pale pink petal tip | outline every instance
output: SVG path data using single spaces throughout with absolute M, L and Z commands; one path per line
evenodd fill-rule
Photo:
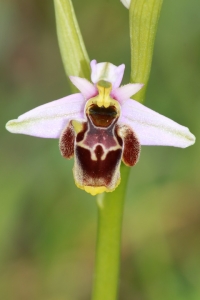
M 137 93 L 144 85 L 145 84 L 135 83 L 133 84 L 128 84 L 115 89 L 112 93 L 111 95 L 117 100 L 121 103 L 128 99 L 133 95 Z
M 121 108 L 122 112 L 119 123 L 129 125 L 137 135 L 141 145 L 150 145 L 171 146 L 184 148 L 194 144 L 195 142 L 195 136 L 190 132 L 188 128 L 183 126 L 164 116 L 148 108 L 141 104 L 136 101 L 129 99 L 123 103 Z
M 124 6 L 128 9 L 130 8 L 130 6 L 131 0 L 120 0 Z
M 97 64 L 97 61 L 95 59 L 91 61 L 90 64 L 90 65 L 92 72 Z
M 122 64 L 118 66 L 116 72 L 116 79 L 113 83 L 113 89 L 115 89 L 119 87 L 122 81 L 124 73 L 125 68 L 125 64 Z
M 98 81 L 103 80 L 107 81 L 112 83 L 113 89 L 118 88 L 122 80 L 124 72 L 125 66 L 124 64 L 123 64 L 119 66 L 118 67 L 112 64 L 107 62 L 101 63 L 97 63 L 96 60 L 92 60 L 94 61 L 91 61 L 91 78 L 92 82 L 96 84 Z
M 84 97 L 87 100 L 93 97 L 97 94 L 97 88 L 90 82 L 87 79 L 74 76 L 69 76 L 70 79 L 73 84 L 79 89 L 81 93 Z
M 81 94 L 74 94 L 63 98 L 40 106 L 33 109 L 18 117 L 18 119 L 13 120 L 9 121 L 6 125 L 6 129 L 12 133 L 23 134 L 45 138 L 59 138 L 61 133 L 63 129 L 69 121 L 73 119 L 82 121 L 85 119 L 84 114 L 84 110 L 85 100 Z

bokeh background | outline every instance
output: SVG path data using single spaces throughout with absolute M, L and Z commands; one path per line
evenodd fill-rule
M 20 135 L 11 135 L 4 128 L 6 122 L 37 106 L 70 94 L 70 90 L 61 61 L 57 40 L 55 24 L 53 1 L 45 0 L 8 0 L 0 2 L 0 111 L 1 115 L 0 137 L 1 141 L 0 154 L 0 300 L 90 300 L 94 264 L 97 217 L 95 198 L 76 188 L 72 176 L 73 161 L 64 160 L 59 153 L 58 140 L 42 139 Z M 199 1 L 166 0 L 163 5 L 155 45 L 151 76 L 146 97 L 146 105 L 188 127 L 198 137 L 195 145 L 186 149 L 163 147 L 142 147 L 140 162 L 132 169 L 128 187 L 123 224 L 122 251 L 122 260 L 120 282 L 120 300 L 200 300 L 200 146 L 198 138 L 200 131 L 199 119 L 200 113 L 200 23 L 199 18 L 200 10 Z M 126 69 L 123 83 L 129 83 L 130 65 L 128 11 L 116 0 L 88 1 L 74 0 L 74 6 L 90 58 L 117 64 L 126 63 Z

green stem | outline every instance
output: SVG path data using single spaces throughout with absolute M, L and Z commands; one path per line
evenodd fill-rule
M 98 230 L 97 239 L 96 258 L 93 295 L 92 300 L 115 300 L 117 296 L 118 288 L 119 267 L 120 257 L 121 233 L 123 210 L 125 196 L 127 183 L 130 169 L 123 164 L 121 167 L 121 183 L 115 191 L 111 193 L 106 193 L 99 195 L 97 199 L 98 211 Z

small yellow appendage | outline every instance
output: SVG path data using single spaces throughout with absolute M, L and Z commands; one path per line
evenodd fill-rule
M 100 194 L 104 192 L 113 192 L 118 186 L 120 183 L 121 179 L 120 177 L 116 183 L 115 187 L 110 189 L 104 186 L 95 187 L 93 186 L 82 186 L 75 181 L 76 186 L 81 189 L 85 191 L 93 196 L 98 195 L 96 194 Z
M 117 107 L 116 108 L 118 115 L 116 116 L 117 118 L 120 114 L 120 106 L 117 100 L 111 98 L 110 94 L 112 90 L 112 84 L 109 82 L 102 80 L 97 83 L 98 95 L 88 100 L 86 106 L 86 113 L 88 113 L 88 111 L 91 105 L 94 104 L 98 106 L 99 107 L 103 107 L 107 108 L 111 106 Z

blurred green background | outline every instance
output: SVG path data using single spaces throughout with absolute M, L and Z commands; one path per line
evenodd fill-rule
M 74 161 L 63 160 L 59 152 L 57 140 L 42 139 L 20 135 L 11 135 L 4 128 L 6 122 L 37 106 L 70 94 L 70 90 L 61 61 L 56 34 L 53 1 L 45 0 L 8 0 L 0 3 L 0 97 L 1 127 L 0 168 L 1 172 L 0 189 L 0 300 L 86 300 L 90 299 L 94 263 L 97 217 L 95 198 L 75 188 L 71 170 Z M 198 137 L 195 145 L 186 149 L 163 147 L 142 147 L 140 162 L 132 169 L 128 187 L 123 226 L 122 249 L 122 260 L 120 284 L 120 300 L 200 300 L 200 294 L 200 158 L 200 148 L 198 138 L 200 131 L 199 121 L 200 107 L 200 23 L 199 18 L 200 10 L 199 1 L 166 0 L 163 5 L 155 45 L 151 76 L 147 92 L 146 105 L 188 127 Z M 129 83 L 130 65 L 129 36 L 128 29 L 128 11 L 116 0 L 89 1 L 73 0 L 78 19 L 90 58 L 117 64 L 126 63 L 126 69 L 123 83 Z

